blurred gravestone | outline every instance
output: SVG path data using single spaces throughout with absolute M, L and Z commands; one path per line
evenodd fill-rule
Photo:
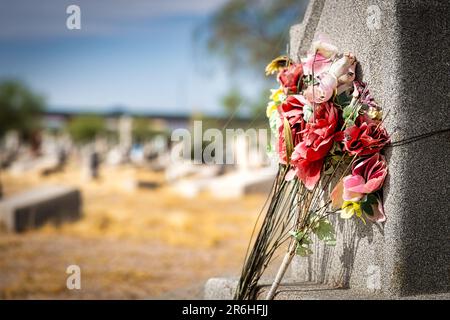
M 98 152 L 97 153 L 94 149 L 89 155 L 89 177 L 92 179 L 97 179 L 99 176 L 99 172 L 100 160 Z
M 133 121 L 132 117 L 131 117 L 127 115 L 124 115 L 119 118 L 118 128 L 119 130 L 119 141 L 120 147 L 127 155 L 132 145 L 132 135 Z
M 61 186 L 43 186 L 3 199 L 0 203 L 0 222 L 5 226 L 8 231 L 19 232 L 36 228 L 50 222 L 58 224 L 67 221 L 71 221 L 77 219 L 81 216 L 82 204 L 81 195 L 79 190 L 74 188 Z
M 408 142 L 387 149 L 386 153 L 390 169 L 384 190 L 384 202 L 387 220 L 383 226 L 371 225 L 364 226 L 360 221 L 344 221 L 335 217 L 334 222 L 337 234 L 337 247 L 325 247 L 316 241 L 313 247 L 314 254 L 309 258 L 297 258 L 292 265 L 291 280 L 295 283 L 316 283 L 320 287 L 306 288 L 306 284 L 289 288 L 289 294 L 282 293 L 277 297 L 281 299 L 360 297 L 375 296 L 386 297 L 423 296 L 440 293 L 448 299 L 450 290 L 450 248 L 447 241 L 450 234 L 449 196 L 450 192 L 450 172 L 448 164 L 450 157 L 450 134 L 447 130 L 450 122 L 449 102 L 448 54 L 450 47 L 449 23 L 450 19 L 450 5 L 448 1 L 403 0 L 384 1 L 362 0 L 343 1 L 331 0 L 311 0 L 302 24 L 292 27 L 290 49 L 292 58 L 296 60 L 309 49 L 314 38 L 319 34 L 323 34 L 343 52 L 353 51 L 360 63 L 357 72 L 359 78 L 368 83 L 372 94 L 388 115 L 385 124 L 394 141 Z M 336 290 L 324 291 L 323 284 L 333 287 L 350 288 L 346 294 Z M 217 284 L 215 288 L 205 288 L 209 298 L 221 290 Z M 430 132 L 439 132 L 422 139 L 414 138 Z

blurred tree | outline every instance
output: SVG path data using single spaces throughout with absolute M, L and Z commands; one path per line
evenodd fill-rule
M 221 102 L 227 113 L 227 114 L 231 115 L 235 113 L 244 101 L 244 97 L 242 96 L 240 91 L 237 88 L 233 87 L 221 98 Z
M 269 99 L 271 94 L 269 90 L 270 86 L 266 86 L 268 87 L 263 87 L 260 91 L 250 103 L 250 108 L 251 116 L 255 119 L 256 119 L 265 123 L 267 123 L 266 119 L 266 110 Z M 274 86 L 272 83 L 272 87 Z
M 39 117 L 37 117 L 44 109 L 44 99 L 30 90 L 26 85 L 16 80 L 7 80 L 0 83 L 0 139 L 8 130 L 17 130 L 23 140 L 30 140 L 35 147 L 38 145 L 36 131 L 40 126 Z M 2 184 L 0 180 L 0 198 L 2 198 L 3 192 Z M 1 157 L 0 158 L 0 170 L 3 165 Z
M 230 0 L 221 7 L 211 18 L 205 27 L 206 43 L 209 49 L 224 56 L 232 69 L 239 68 L 250 68 L 260 73 L 263 67 L 275 57 L 286 52 L 286 48 L 290 25 L 301 22 L 308 0 Z
M 40 126 L 39 117 L 37 117 L 44 109 L 44 99 L 40 96 L 30 90 L 27 86 L 20 82 L 15 80 L 8 80 L 0 83 L 0 137 L 10 130 L 17 130 L 23 139 L 28 140 L 32 135 Z
M 148 141 L 153 138 L 157 135 L 162 134 L 167 135 L 167 133 L 162 130 L 158 129 L 152 128 L 151 124 L 148 119 L 144 118 L 137 117 L 133 119 L 133 133 L 132 131 L 133 138 L 136 142 L 141 143 Z
M 268 95 L 267 91 L 273 84 L 273 78 L 264 78 L 264 68 L 266 64 L 279 55 L 286 54 L 289 30 L 292 25 L 301 22 L 309 0 L 230 0 L 217 10 L 206 23 L 199 28 L 195 35 L 200 44 L 204 44 L 208 50 L 224 58 L 229 67 L 230 71 L 244 71 L 257 72 L 260 76 L 257 81 L 261 83 L 262 93 L 253 97 L 251 101 L 242 100 L 242 96 L 234 88 L 221 100 L 228 114 L 234 112 L 238 101 L 254 115 L 260 115 L 266 107 Z
M 78 143 L 85 143 L 93 140 L 98 135 L 106 132 L 105 127 L 104 119 L 102 117 L 94 115 L 83 115 L 74 117 L 69 123 L 68 128 L 69 133 L 74 141 Z

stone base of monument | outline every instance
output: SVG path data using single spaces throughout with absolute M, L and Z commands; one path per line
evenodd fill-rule
M 54 223 L 58 224 L 67 221 L 73 221 L 81 216 L 82 201 L 80 191 L 76 188 L 61 186 L 43 186 L 3 199 L 0 203 L 0 223 L 5 226 L 8 231 L 15 232 L 20 232 L 38 227 L 48 223 Z
M 393 297 L 395 296 L 387 296 L 377 292 L 369 292 L 365 290 L 355 289 L 334 288 L 324 284 L 320 284 L 312 282 L 308 282 L 294 283 L 288 282 L 281 285 L 273 300 L 379 300 L 383 299 L 400 300 L 446 300 L 450 299 L 450 293 L 403 296 Z M 237 279 L 229 278 L 211 278 L 205 283 L 204 299 L 209 300 L 228 300 L 232 299 L 237 285 Z M 258 291 L 257 299 L 264 300 L 267 293 L 270 288 L 270 284 L 263 282 Z

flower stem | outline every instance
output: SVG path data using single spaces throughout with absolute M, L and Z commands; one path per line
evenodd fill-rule
M 266 297 L 266 300 L 273 300 L 274 297 L 282 279 L 283 279 L 285 273 L 292 260 L 295 255 L 295 250 L 297 245 L 296 241 L 292 241 L 288 251 L 285 255 L 272 285 Z

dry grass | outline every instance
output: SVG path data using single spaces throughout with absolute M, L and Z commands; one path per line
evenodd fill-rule
M 205 193 L 191 200 L 180 197 L 165 185 L 152 190 L 130 188 L 130 181 L 134 179 L 163 183 L 163 175 L 129 167 L 113 168 L 103 168 L 100 181 L 85 181 L 77 167 L 73 165 L 62 172 L 44 178 L 33 172 L 22 175 L 3 174 L 2 179 L 6 194 L 12 194 L 33 186 L 52 183 L 75 185 L 82 190 L 84 203 L 83 218 L 76 222 L 56 227 L 51 225 L 19 235 L 0 233 L 0 298 L 101 298 L 194 298 L 199 296 L 204 281 L 210 276 L 226 274 L 238 274 L 254 220 L 264 201 L 264 196 L 250 196 L 237 200 L 217 200 Z M 66 287 L 66 267 L 71 264 L 80 264 L 82 275 L 82 289 L 70 291 Z

